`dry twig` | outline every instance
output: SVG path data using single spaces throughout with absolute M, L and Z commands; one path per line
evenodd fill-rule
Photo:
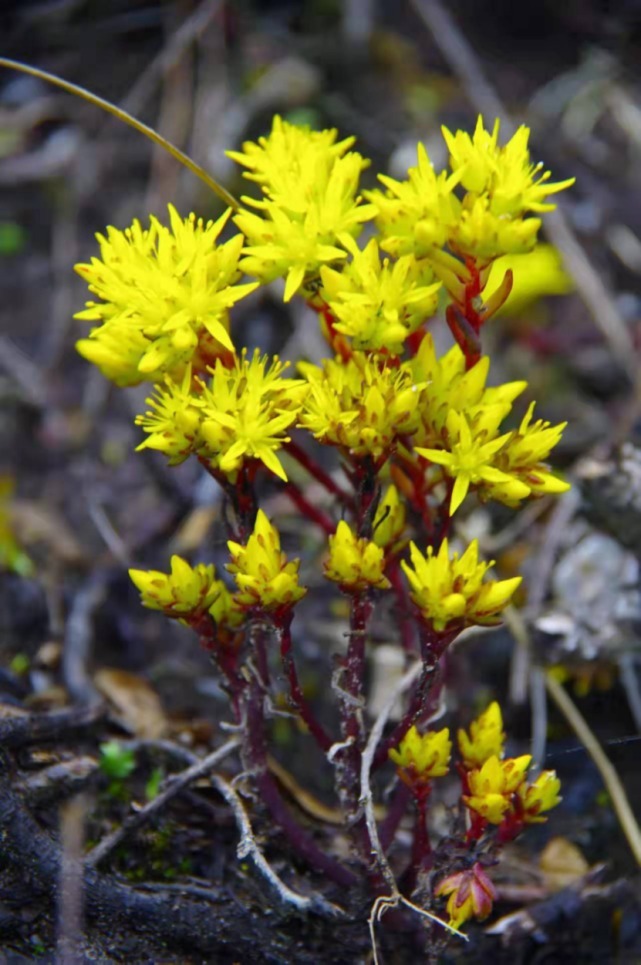
M 374 756 L 388 718 L 397 700 L 416 680 L 422 669 L 422 663 L 418 660 L 403 676 L 389 696 L 372 728 L 362 757 L 360 779 L 361 783 L 360 804 L 363 808 L 372 849 L 372 854 L 390 891 L 389 895 L 379 896 L 373 904 L 368 921 L 374 964 L 379 965 L 379 960 L 376 942 L 375 927 L 385 912 L 400 905 L 440 925 L 450 932 L 467 941 L 467 936 L 437 916 L 415 904 L 403 896 L 400 892 L 393 873 L 381 846 L 375 815 L 370 783 L 370 775 Z
M 576 734 L 595 764 L 611 799 L 612 805 L 636 862 L 641 866 L 641 830 L 633 812 L 624 788 L 616 770 L 606 755 L 593 732 L 563 686 L 550 675 L 546 675 L 545 681 L 548 693 Z

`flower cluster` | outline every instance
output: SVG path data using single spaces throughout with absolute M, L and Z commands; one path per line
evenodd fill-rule
M 244 463 L 257 460 L 278 477 L 286 481 L 286 474 L 276 453 L 289 438 L 287 431 L 295 421 L 306 391 L 305 382 L 281 377 L 287 365 L 275 357 L 270 360 L 256 351 L 250 360 L 245 351 L 228 366 L 217 360 L 209 381 L 193 380 L 189 369 L 179 384 L 166 376 L 164 385 L 156 387 L 155 395 L 148 399 L 150 410 L 135 420 L 148 435 L 138 449 L 149 448 L 163 452 L 172 464 L 180 463 L 193 452 L 211 469 L 233 480 Z
M 527 774 L 531 761 L 530 755 L 503 759 L 505 737 L 499 704 L 494 702 L 470 725 L 469 734 L 460 729 L 457 736 L 459 759 L 458 769 L 462 780 L 461 799 L 470 816 L 468 839 L 478 839 L 490 827 L 495 826 L 497 840 L 507 840 L 516 835 L 524 825 L 544 821 L 543 814 L 558 804 L 560 783 L 554 772 L 544 770 L 533 783 L 528 784 Z M 389 757 L 396 764 L 398 776 L 409 787 L 418 806 L 424 805 L 434 779 L 448 774 L 452 747 L 449 728 L 421 733 L 414 724 L 406 732 L 398 747 L 390 750 Z M 482 920 L 490 914 L 496 891 L 482 864 L 475 859 L 471 865 L 442 879 L 434 889 L 434 897 L 449 896 L 447 907 L 450 925 L 457 928 L 469 918 Z
M 315 132 L 289 124 L 276 116 L 270 135 L 244 144 L 242 152 L 228 152 L 229 156 L 248 169 L 246 176 L 260 185 L 263 199 L 242 198 L 245 204 L 257 209 L 257 213 L 245 209 L 235 217 L 235 223 L 247 239 L 241 268 L 264 281 L 286 276 L 285 301 L 289 300 L 299 289 L 314 290 L 320 267 L 346 258 L 343 238 L 357 236 L 363 223 L 373 216 L 373 207 L 361 203 L 358 191 L 361 172 L 368 163 L 358 152 L 348 151 L 355 138 L 336 142 L 337 130 Z
M 453 742 L 448 729 L 425 729 L 436 703 L 437 663 L 465 626 L 496 626 L 520 584 L 520 577 L 492 579 L 475 540 L 461 552 L 450 551 L 459 509 L 469 495 L 515 507 L 526 499 L 568 489 L 547 463 L 565 428 L 535 417 L 533 401 L 516 415 L 512 409 L 527 387 L 523 380 L 488 386 L 490 364 L 482 345 L 482 325 L 510 302 L 537 257 L 539 268 L 521 290 L 522 301 L 566 284 L 552 254 L 536 247 L 541 215 L 555 206 L 549 199 L 569 186 L 530 159 L 526 127 L 501 145 L 498 122 L 488 131 L 480 118 L 472 135 L 442 129 L 450 160 L 446 171 L 436 172 L 423 146 L 405 181 L 381 176 L 383 188 L 361 193 L 360 178 L 368 162 L 333 130 L 313 131 L 276 117 L 269 133 L 229 153 L 257 192 L 213 223 L 182 217 L 170 205 L 168 227 L 156 220 L 99 235 L 100 256 L 77 268 L 95 297 L 77 317 L 97 323 L 77 349 L 119 385 L 153 382 L 146 411 L 135 418 L 143 436 L 138 448 L 161 452 L 173 466 L 191 457 L 221 486 L 225 503 L 217 524 L 225 529 L 227 583 L 210 566 L 172 557 L 170 572 L 130 570 L 144 604 L 194 628 L 218 665 L 242 746 L 242 759 L 285 834 L 309 858 L 343 884 L 353 876 L 296 825 L 269 773 L 267 708 L 277 705 L 285 681 L 289 706 L 335 769 L 335 790 L 365 868 L 371 868 L 372 844 L 361 815 L 360 776 L 368 740 L 368 658 L 373 644 L 369 623 L 378 606 L 397 623 L 406 660 L 421 659 L 420 675 L 391 734 L 381 736 L 371 771 L 391 757 L 402 785 L 385 827 L 390 839 L 404 807 L 416 811 L 408 883 L 424 884 L 439 867 L 434 898 L 446 897 L 451 925 L 488 916 L 497 893 L 485 870 L 498 846 L 545 816 L 559 801 L 559 779 L 549 770 L 530 781 L 531 756 L 506 757 L 502 714 L 496 702 L 457 736 L 461 805 L 444 848 L 445 866 L 431 845 L 429 812 L 433 782 L 448 775 Z M 268 496 L 271 515 L 287 501 L 328 539 L 323 576 L 348 598 L 349 628 L 345 654 L 335 654 L 331 688 L 338 722 L 319 720 L 298 677 L 294 616 L 307 590 L 299 580 L 300 560 L 284 554 L 278 529 L 261 507 Z M 286 303 L 299 293 L 313 311 L 327 350 L 295 359 L 297 377 L 285 375 L 289 362 L 243 346 L 233 323 L 234 306 L 252 290 L 282 278 Z M 427 323 L 441 311 L 456 343 L 439 355 Z M 297 525 L 295 535 L 303 544 L 308 528 Z M 305 559 L 315 559 L 311 538 Z
M 309 384 L 309 392 L 305 399 L 298 424 L 312 433 L 314 437 L 325 444 L 337 446 L 353 456 L 369 456 L 376 460 L 389 454 L 399 437 L 411 435 L 418 427 L 420 390 L 407 367 L 396 368 L 388 366 L 380 367 L 370 356 L 355 352 L 348 361 L 328 358 L 321 367 L 305 364 L 298 366 Z
M 410 564 L 405 561 L 401 563 L 410 584 L 412 599 L 419 611 L 423 620 L 437 631 L 443 631 L 454 625 L 461 627 L 472 624 L 489 625 L 496 624 L 500 613 L 508 603 L 521 582 L 520 577 L 499 581 L 483 581 L 493 563 L 478 562 L 478 543 L 475 539 L 460 557 L 456 552 L 450 556 L 448 540 L 444 539 L 437 554 L 429 545 L 425 556 L 414 543 L 410 543 Z
M 343 519 L 338 525 L 336 533 L 329 537 L 329 554 L 325 566 L 325 576 L 338 584 L 345 590 L 352 593 L 362 592 L 369 588 L 386 589 L 391 585 L 384 573 L 384 551 L 377 543 L 357 536 Z
M 551 183 L 549 171 L 543 171 L 543 165 L 531 163 L 528 146 L 529 130 L 522 125 L 504 147 L 498 144 L 499 122 L 495 123 L 492 132 L 485 130 L 483 119 L 479 117 L 473 136 L 461 131 L 453 135 L 446 127 L 442 130 L 448 148 L 451 173 L 436 174 L 423 146 L 419 145 L 417 167 L 409 170 L 407 181 L 397 181 L 383 175 L 380 179 L 388 191 L 369 192 L 367 196 L 377 209 L 377 225 L 383 237 L 382 248 L 397 255 L 410 252 L 419 257 L 433 257 L 434 250 L 446 247 L 464 257 L 479 258 L 487 262 L 499 256 L 529 251 L 534 247 L 541 220 L 528 215 L 554 210 L 555 205 L 546 198 L 569 187 L 575 179 Z M 456 192 L 459 187 L 466 191 L 461 199 Z
M 220 246 L 216 242 L 231 212 L 227 211 L 215 222 L 204 223 L 193 215 L 183 220 L 173 206 L 169 205 L 170 229 L 152 216 L 149 229 L 143 229 L 138 221 L 124 231 L 109 227 L 106 236 L 98 235 L 101 257 L 75 267 L 101 301 L 92 301 L 74 317 L 102 323 L 77 343 L 78 351 L 118 385 L 133 385 L 146 380 L 159 381 L 165 372 L 179 378 L 187 365 L 195 361 L 202 369 L 225 351 L 234 351 L 229 332 L 228 309 L 257 287 L 257 283 L 236 284 L 240 277 L 239 260 L 244 238 L 239 234 Z
M 397 749 L 390 750 L 390 758 L 396 764 L 400 778 L 413 789 L 422 788 L 429 784 L 433 778 L 445 776 L 448 772 L 452 746 L 449 729 L 445 728 L 438 732 L 429 731 L 421 735 L 414 724 L 409 729 L 401 741 Z
M 167 574 L 157 571 L 130 569 L 128 574 L 140 593 L 143 605 L 151 609 L 162 611 L 166 616 L 179 619 L 185 623 L 195 625 L 207 614 L 217 624 L 228 626 L 239 626 L 243 617 L 237 602 L 222 581 L 216 578 L 214 565 L 197 564 L 194 568 L 177 554 L 171 557 L 171 572 Z
M 503 838 L 513 837 L 523 825 L 545 821 L 542 815 L 559 803 L 560 782 L 554 771 L 542 771 L 533 783 L 527 784 L 527 773 L 532 761 L 531 755 L 523 755 L 517 758 L 504 758 L 504 736 L 501 712 L 498 703 L 494 703 L 470 726 L 469 736 L 463 729 L 457 734 L 466 790 L 463 799 L 468 809 L 483 820 L 476 825 L 481 831 L 486 823 L 499 826 Z
M 238 588 L 236 597 L 240 606 L 268 611 L 289 608 L 304 596 L 307 590 L 298 583 L 299 560 L 288 561 L 286 556 L 281 550 L 279 533 L 262 510 L 258 510 L 253 532 L 244 546 L 232 541 L 227 542 L 232 561 L 226 567 L 234 578 Z
M 428 262 L 419 262 L 412 256 L 404 256 L 390 264 L 389 259 L 380 260 L 378 242 L 373 238 L 362 251 L 351 237 L 343 240 L 352 258 L 341 271 L 324 265 L 320 271 L 323 296 L 334 319 L 335 330 L 348 337 L 354 349 L 397 356 L 402 354 L 406 339 L 422 325 L 425 319 L 435 315 L 441 283 L 435 280 Z

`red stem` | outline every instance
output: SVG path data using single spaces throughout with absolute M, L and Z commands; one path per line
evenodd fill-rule
M 409 606 L 405 586 L 401 577 L 401 572 L 398 560 L 394 560 L 388 568 L 387 575 L 389 579 L 396 598 L 396 606 L 399 622 L 400 620 L 401 640 L 403 648 L 406 653 L 411 654 L 414 650 L 414 621 L 409 614 Z
M 281 623 L 276 625 L 280 636 L 280 648 L 283 667 L 289 681 L 291 699 L 301 718 L 325 754 L 334 743 L 325 730 L 315 717 L 305 697 L 299 681 L 292 651 L 291 624 L 293 616 L 291 612 L 283 617 Z
M 348 493 L 344 491 L 324 469 L 300 446 L 292 439 L 282 447 L 314 478 L 326 488 L 328 492 L 336 496 L 344 505 L 351 506 L 351 499 Z
M 420 677 L 418 681 L 406 712 L 403 717 L 396 725 L 388 737 L 380 743 L 373 760 L 372 770 L 376 769 L 383 765 L 388 759 L 390 750 L 398 746 L 411 726 L 421 719 L 425 711 L 429 696 L 429 685 L 434 669 L 434 664 L 424 662 Z
M 393 840 L 397 829 L 406 811 L 411 795 L 410 787 L 400 780 L 396 787 L 387 813 L 379 828 L 379 838 L 382 850 L 387 851 Z
M 432 850 L 427 825 L 427 807 L 429 796 L 429 788 L 415 798 L 416 812 L 412 852 L 412 874 L 415 881 L 421 871 L 429 870 L 432 859 Z
M 312 522 L 316 523 L 326 534 L 330 535 L 334 534 L 336 527 L 333 521 L 324 513 L 315 506 L 310 503 L 294 483 L 291 481 L 285 484 L 284 490 L 292 501 L 305 516 Z
M 296 821 L 284 802 L 273 778 L 268 769 L 262 689 L 256 680 L 249 685 L 246 702 L 245 736 L 244 747 L 247 758 L 247 763 L 250 769 L 261 799 L 266 805 L 275 821 L 287 837 L 296 854 L 303 856 L 310 864 L 342 887 L 353 887 L 357 882 L 355 876 L 320 847 L 304 830 Z
M 339 705 L 342 738 L 348 744 L 336 754 L 337 779 L 336 784 L 346 815 L 347 823 L 352 826 L 357 843 L 368 863 L 371 856 L 371 843 L 364 818 L 359 815 L 361 811 L 359 799 L 361 757 L 365 739 L 363 720 L 366 628 L 372 605 L 365 594 L 355 593 L 352 598 L 349 645 L 342 663 L 343 671 L 340 684 Z

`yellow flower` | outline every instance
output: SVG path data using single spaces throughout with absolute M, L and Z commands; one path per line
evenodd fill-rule
M 221 246 L 215 243 L 229 216 L 229 210 L 215 222 L 198 221 L 193 214 L 183 220 L 170 204 L 170 228 L 164 227 L 152 216 L 149 229 L 143 229 L 137 220 L 124 232 L 109 226 L 106 236 L 99 235 L 100 257 L 75 267 L 101 301 L 88 303 L 75 317 L 104 323 L 76 344 L 80 353 L 98 366 L 106 376 L 123 385 L 134 385 L 144 380 L 157 381 L 167 372 L 178 376 L 204 347 L 210 360 L 223 350 L 234 351 L 229 332 L 228 308 L 257 287 L 256 283 L 235 285 L 241 274 L 238 265 L 243 239 L 239 234 Z
M 373 540 L 376 545 L 388 551 L 400 538 L 405 528 L 406 520 L 406 510 L 405 503 L 401 499 L 396 486 L 389 485 L 379 504 L 374 520 L 372 531 Z
M 561 802 L 559 792 L 561 783 L 554 771 L 542 771 L 532 785 L 526 786 L 524 785 L 518 790 L 525 824 L 546 822 L 546 818 L 542 817 L 542 813 L 550 810 Z
M 493 211 L 491 200 L 486 196 L 477 197 L 468 193 L 463 201 L 457 223 L 452 229 L 448 240 L 451 247 L 462 255 L 487 263 L 502 255 L 528 252 L 535 246 L 542 219 L 534 217 L 523 218 L 500 215 Z
M 235 217 L 236 224 L 246 236 L 249 243 L 243 250 L 244 256 L 241 265 L 245 272 L 267 282 L 279 277 L 286 277 L 284 301 L 288 302 L 304 284 L 310 287 L 317 281 L 319 268 L 323 264 L 336 262 L 346 257 L 346 251 L 336 246 L 334 233 L 325 233 L 325 238 L 312 210 L 300 221 L 292 218 L 275 206 L 271 206 L 267 211 L 268 217 L 261 217 L 251 212 L 243 212 Z
M 525 216 L 552 210 L 555 206 L 546 198 L 570 186 L 574 179 L 550 184 L 550 173 L 542 170 L 542 164 L 531 163 L 528 147 L 529 130 L 522 126 L 505 146 L 498 146 L 498 121 L 491 133 L 485 130 L 480 116 L 473 137 L 459 130 L 454 135 L 443 127 L 443 134 L 449 150 L 452 173 L 436 174 L 422 145 L 418 149 L 418 166 L 409 170 L 407 181 L 399 182 L 387 177 L 380 177 L 387 189 L 387 194 L 377 191 L 365 194 L 377 209 L 376 223 L 381 233 L 381 248 L 395 255 L 408 254 L 433 259 L 436 273 L 449 286 L 452 270 L 443 275 L 438 267 L 444 263 L 442 249 L 447 248 L 459 258 L 470 257 L 481 262 L 482 269 L 498 256 L 529 251 L 535 246 L 541 218 Z M 466 191 L 460 200 L 453 191 L 459 185 Z M 452 255 L 445 255 L 445 261 L 456 262 Z M 461 260 L 460 271 L 464 275 L 467 269 Z
M 411 565 L 402 560 L 401 565 L 410 583 L 412 600 L 418 608 L 424 621 L 440 632 L 450 626 L 481 625 L 492 625 L 497 623 L 500 614 L 521 582 L 521 577 L 500 581 L 482 581 L 492 563 L 478 562 L 478 541 L 474 540 L 460 558 L 455 552 L 450 560 L 448 542 L 446 538 L 441 544 L 438 554 L 434 555 L 432 547 L 428 547 L 426 557 L 421 553 L 414 543 L 410 543 Z
M 535 403 L 531 403 L 518 429 L 508 435 L 505 444 L 497 455 L 495 461 L 496 468 L 530 491 L 524 495 L 559 494 L 569 490 L 570 484 L 551 473 L 545 462 L 554 446 L 558 443 L 567 424 L 565 422 L 553 426 L 548 422 L 541 420 L 531 423 Z M 498 478 L 493 481 L 488 478 L 487 483 L 482 488 L 482 496 L 498 499 L 510 505 L 516 504 L 524 496 L 519 496 L 511 483 L 507 485 Z
M 198 454 L 214 468 L 233 479 L 244 462 L 251 459 L 260 460 L 272 472 L 285 481 L 287 477 L 276 453 L 289 438 L 286 432 L 296 419 L 306 387 L 302 381 L 283 378 L 282 374 L 288 363 L 283 363 L 275 356 L 268 365 L 268 359 L 256 350 L 250 360 L 244 351 L 231 369 L 217 361 L 211 380 L 203 386 L 200 398 L 200 439 Z
M 179 385 L 166 376 L 162 387 L 157 385 L 155 395 L 145 400 L 151 409 L 136 418 L 135 422 L 149 435 L 137 448 L 137 452 L 147 447 L 162 452 L 169 460 L 169 465 L 176 465 L 185 460 L 199 445 L 199 433 L 201 417 L 201 398 L 193 392 L 191 368 L 188 366 L 182 381 Z
M 424 146 L 419 143 L 417 147 L 417 166 L 409 169 L 407 181 L 399 181 L 380 174 L 379 179 L 387 189 L 387 193 L 377 190 L 363 193 L 376 210 L 375 223 L 381 234 L 381 247 L 396 257 L 412 253 L 419 258 L 431 254 L 432 250 L 444 246 L 460 215 L 460 202 L 452 191 L 460 179 L 460 175 L 436 174 Z
M 216 579 L 214 565 L 197 564 L 194 568 L 178 555 L 172 555 L 171 560 L 171 572 L 167 574 L 157 571 L 130 569 L 128 574 L 140 592 L 143 605 L 151 609 L 163 611 L 167 616 L 190 620 L 195 620 L 202 616 L 214 605 L 219 597 L 227 592 L 222 582 Z
M 466 190 L 477 195 L 486 194 L 490 201 L 492 213 L 498 216 L 521 216 L 529 211 L 542 212 L 554 210 L 556 205 L 547 201 L 547 196 L 564 190 L 574 183 L 574 178 L 561 182 L 549 183 L 550 171 L 543 171 L 543 162 L 531 163 L 528 145 L 530 130 L 522 124 L 509 141 L 501 148 L 498 143 L 500 121 L 496 120 L 491 133 L 484 129 L 483 118 L 479 115 L 473 136 L 460 130 L 453 134 L 443 126 L 442 132 L 450 153 L 451 170 L 460 174 L 461 183 Z
M 391 451 L 399 435 L 411 434 L 417 428 L 420 387 L 416 385 L 409 369 L 403 365 L 399 368 L 380 367 L 375 360 L 362 353 L 354 353 L 349 361 L 325 360 L 322 368 L 308 364 L 300 364 L 299 369 L 308 381 L 310 389 L 303 406 L 299 421 L 300 426 L 307 429 L 322 443 L 341 447 L 358 457 L 369 455 L 376 459 Z
M 523 381 L 508 383 L 490 388 L 486 387 L 490 361 L 485 355 L 471 369 L 466 370 L 465 356 L 459 346 L 455 345 L 441 357 L 437 357 L 432 336 L 429 331 L 422 340 L 416 355 L 407 363 L 416 381 L 422 385 L 419 412 L 421 423 L 413 439 L 414 445 L 441 447 L 446 433 L 447 416 L 451 410 L 470 416 L 482 408 L 492 406 L 494 412 L 501 413 L 501 418 L 509 413 L 512 403 L 527 388 L 527 383 Z
M 500 759 L 503 755 L 505 738 L 501 710 L 498 702 L 494 701 L 489 706 L 476 720 L 471 722 L 469 736 L 463 729 L 459 729 L 457 734 L 459 750 L 462 758 L 464 767 L 469 770 L 481 767 L 490 757 L 494 756 Z
M 472 918 L 481 921 L 488 917 L 498 896 L 496 889 L 480 863 L 476 862 L 471 869 L 452 874 L 442 880 L 435 889 L 434 894 L 440 896 L 449 895 L 447 910 L 449 917 L 449 924 L 457 929 L 466 921 Z
M 315 132 L 303 127 L 296 127 L 276 117 L 269 137 L 260 138 L 258 144 L 246 142 L 242 152 L 230 152 L 231 157 L 250 169 L 246 176 L 260 184 L 265 197 L 262 201 L 243 197 L 244 203 L 258 209 L 258 214 L 246 210 L 239 213 L 234 220 L 247 239 L 240 268 L 266 282 L 281 276 L 286 277 L 285 302 L 305 284 L 308 295 L 317 284 L 320 266 L 345 258 L 343 239 L 357 235 L 363 222 L 373 217 L 373 207 L 361 203 L 357 192 L 361 173 L 368 162 L 357 152 L 346 153 L 354 138 L 336 143 L 336 130 Z
M 445 776 L 448 772 L 452 746 L 448 727 L 438 732 L 430 731 L 421 735 L 415 726 L 411 726 L 397 748 L 389 750 L 389 756 L 399 769 L 402 778 L 410 785 L 419 786 L 427 784 L 435 777 Z
M 468 771 L 467 776 L 469 792 L 463 799 L 467 807 L 483 817 L 490 823 L 496 825 L 501 824 L 505 815 L 513 810 L 514 796 L 524 783 L 527 770 L 531 762 L 531 755 L 526 755 L 502 761 L 495 755 L 487 759 L 481 768 Z
M 411 255 L 401 257 L 391 265 L 388 259 L 380 260 L 377 241 L 373 238 L 362 251 L 352 239 L 345 237 L 344 242 L 353 259 L 339 271 L 325 266 L 321 268 L 322 296 L 327 303 L 335 320 L 334 329 L 351 339 L 356 349 L 372 352 L 384 351 L 392 355 L 401 355 L 406 338 L 436 312 L 440 282 L 434 283 L 433 273 L 425 263 L 420 263 Z
M 383 549 L 374 542 L 355 535 L 343 519 L 338 525 L 335 534 L 329 537 L 329 556 L 325 564 L 325 577 L 337 583 L 344 589 L 351 592 L 365 591 L 369 588 L 387 589 L 391 584 L 384 574 L 385 555 Z
M 220 590 L 207 612 L 214 622 L 217 628 L 224 630 L 233 630 L 238 628 L 246 621 L 246 611 L 240 604 L 235 594 L 231 593 L 223 583 L 219 581 Z
M 338 133 L 336 129 L 313 131 L 307 126 L 294 125 L 275 115 L 270 135 L 258 137 L 258 142 L 244 141 L 241 151 L 227 151 L 227 156 L 246 168 L 244 176 L 260 185 L 266 197 L 280 206 L 304 213 L 309 202 L 309 190 L 319 182 L 325 182 L 335 161 L 345 155 L 356 139 L 352 136 L 340 141 L 336 140 Z M 248 198 L 248 203 L 259 204 Z M 361 159 L 363 166 L 368 163 Z
M 454 480 L 450 504 L 450 515 L 454 514 L 465 498 L 471 486 L 482 485 L 499 488 L 505 499 L 519 501 L 530 494 L 530 488 L 525 482 L 497 468 L 496 457 L 509 438 L 509 433 L 492 438 L 492 434 L 488 434 L 488 420 L 499 421 L 504 413 L 499 407 L 493 414 L 487 406 L 480 419 L 470 422 L 464 414 L 451 410 L 446 419 L 447 450 L 417 447 L 415 452 L 434 463 L 443 466 L 445 473 Z M 493 415 L 498 416 L 498 420 L 492 420 Z
M 99 327 L 92 330 L 89 337 L 76 341 L 76 348 L 80 355 L 98 368 L 105 377 L 119 386 L 128 386 L 137 384 L 145 379 L 138 368 L 141 359 L 149 349 L 151 342 L 143 333 L 136 319 L 128 320 L 123 317 L 106 321 Z
M 238 587 L 236 601 L 241 606 L 269 611 L 290 607 L 305 595 L 306 589 L 298 584 L 299 560 L 288 561 L 286 555 L 281 551 L 279 533 L 262 510 L 258 510 L 254 529 L 245 546 L 229 540 L 228 545 L 232 561 L 225 567 L 233 575 Z

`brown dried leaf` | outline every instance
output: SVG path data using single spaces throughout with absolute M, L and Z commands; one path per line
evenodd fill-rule
M 589 872 L 589 865 L 579 849 L 571 842 L 565 838 L 555 837 L 550 840 L 539 857 L 539 867 L 546 887 L 550 892 L 558 891 L 574 883 L 584 877 Z
M 10 519 L 19 543 L 28 548 L 41 544 L 56 558 L 69 565 L 84 565 L 88 563 L 87 555 L 64 519 L 51 508 L 39 502 L 24 500 L 13 500 L 10 509 Z
M 159 739 L 167 734 L 168 724 L 159 697 L 147 681 L 132 673 L 118 669 L 103 668 L 95 674 L 94 681 L 97 688 L 114 706 L 120 715 L 125 726 L 138 737 L 145 739 Z

